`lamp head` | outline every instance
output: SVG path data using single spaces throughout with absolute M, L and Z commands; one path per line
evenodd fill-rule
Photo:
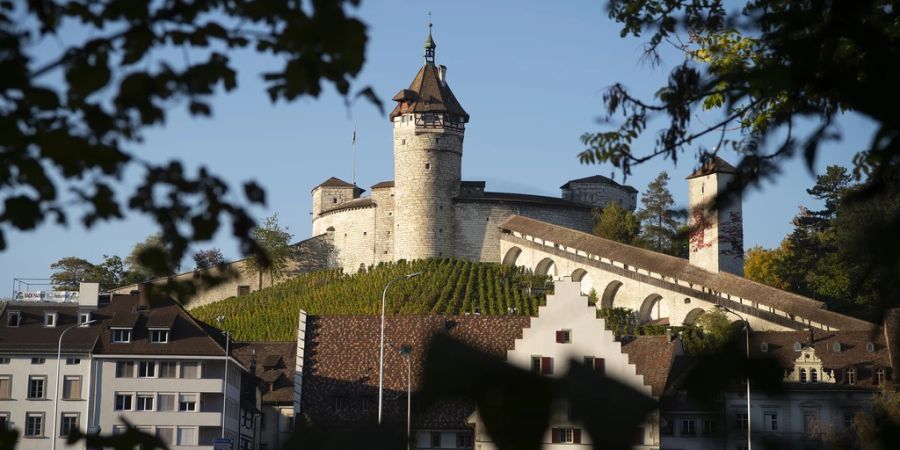
M 98 320 L 92 319 L 79 324 L 79 327 L 88 327 L 93 324 L 98 323 Z
M 418 272 L 411 273 L 407 275 L 406 276 L 407 279 L 416 277 L 422 274 L 422 272 L 420 271 Z

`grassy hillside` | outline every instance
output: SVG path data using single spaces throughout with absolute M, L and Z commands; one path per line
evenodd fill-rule
M 231 331 L 237 341 L 294 340 L 298 311 L 302 309 L 313 315 L 379 314 L 382 291 L 388 281 L 402 275 L 419 271 L 424 272 L 421 276 L 395 283 L 388 292 L 387 310 L 392 314 L 431 314 L 438 313 L 457 314 L 478 312 L 482 314 L 533 314 L 544 295 L 540 289 L 533 293 L 528 287 L 544 287 L 548 277 L 531 275 L 519 268 L 505 266 L 495 263 L 481 263 L 448 259 L 431 259 L 418 261 L 381 264 L 366 273 L 343 275 L 337 271 L 323 271 L 302 275 L 270 288 L 264 289 L 242 297 L 234 297 L 191 310 L 192 314 L 209 323 L 215 323 L 215 318 L 222 314 L 225 318 L 223 328 Z

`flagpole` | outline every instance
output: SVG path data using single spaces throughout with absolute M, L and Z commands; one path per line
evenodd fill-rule
M 356 183 L 356 146 L 357 128 L 354 122 L 354 128 L 352 138 L 352 183 L 355 187 Z

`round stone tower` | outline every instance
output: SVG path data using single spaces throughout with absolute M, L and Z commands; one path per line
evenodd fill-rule
M 429 25 L 429 33 L 424 46 L 426 60 L 409 87 L 398 92 L 392 99 L 398 103 L 390 115 L 393 126 L 394 163 L 395 175 L 394 259 L 416 259 L 432 257 L 452 257 L 454 253 L 454 211 L 453 198 L 458 195 L 461 177 L 461 162 L 465 124 L 470 119 L 454 96 L 447 83 L 445 66 L 435 64 L 435 45 Z

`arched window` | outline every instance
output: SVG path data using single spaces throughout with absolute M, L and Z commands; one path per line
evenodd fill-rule
M 818 379 L 818 373 L 816 369 L 811 369 L 810 374 L 810 382 L 813 383 L 817 383 Z
M 807 380 L 806 375 L 806 369 L 801 368 L 799 371 L 799 381 L 802 383 L 806 383 Z

